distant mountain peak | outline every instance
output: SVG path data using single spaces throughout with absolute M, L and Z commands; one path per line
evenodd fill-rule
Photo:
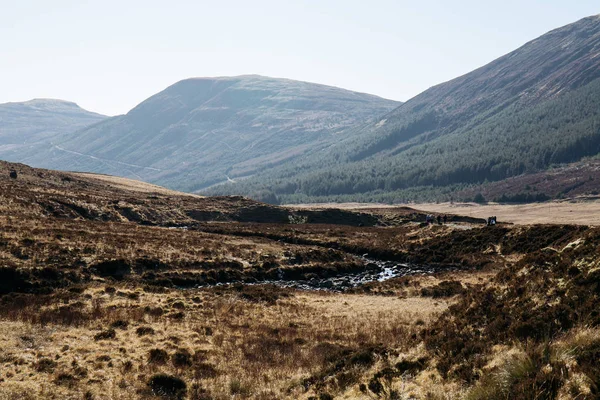
M 227 82 L 234 84 L 245 85 L 245 88 L 264 89 L 261 85 L 268 85 L 270 89 L 275 89 L 277 85 L 283 91 L 294 90 L 301 88 L 315 88 L 330 90 L 337 90 L 342 91 L 348 94 L 352 94 L 360 96 L 369 96 L 373 98 L 377 98 L 392 101 L 400 104 L 403 102 L 395 100 L 384 98 L 376 95 L 321 83 L 305 81 L 301 80 L 281 77 L 274 77 L 257 74 L 244 74 L 240 75 L 207 77 L 192 77 L 181 80 L 170 86 L 175 87 L 184 86 L 189 83 L 211 81 L 220 83 Z
M 0 151 L 3 147 L 8 153 L 4 155 L 0 154 L 4 158 L 10 158 L 19 146 L 27 146 L 32 143 L 48 140 L 58 134 L 68 133 L 103 120 L 106 116 L 85 110 L 73 102 L 58 99 L 42 98 L 37 98 L 22 102 L 12 102 L 0 104 Z
M 24 102 L 22 103 L 27 104 L 33 105 L 40 104 L 64 104 L 77 105 L 76 103 L 69 101 L 60 99 L 50 98 L 35 98 Z
M 53 109 L 60 108 L 62 109 L 67 108 L 73 108 L 82 109 L 79 105 L 73 102 L 59 99 L 47 98 L 36 98 L 20 103 L 30 107 L 48 109 Z
M 326 85 L 281 78 L 272 78 L 259 75 L 242 75 L 229 77 L 199 77 L 182 80 L 145 100 L 127 113 L 52 140 L 53 147 L 24 149 L 31 164 L 62 168 L 121 174 L 156 182 L 164 182 L 171 186 L 190 191 L 253 174 L 316 152 L 341 139 L 339 135 L 358 125 L 368 123 L 397 107 L 401 103 Z

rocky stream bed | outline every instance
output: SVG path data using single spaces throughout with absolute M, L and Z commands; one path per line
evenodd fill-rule
M 256 285 L 271 284 L 281 287 L 305 290 L 322 290 L 336 292 L 340 292 L 372 282 L 382 282 L 393 278 L 414 275 L 424 275 L 450 271 L 456 269 L 449 267 L 414 265 L 389 261 L 384 261 L 371 259 L 363 255 L 360 259 L 364 262 L 365 267 L 364 270 L 330 277 L 316 277 L 309 279 L 285 279 L 283 273 L 280 274 L 280 279 L 272 280 L 259 280 L 252 282 L 242 282 L 246 285 Z M 209 285 L 199 285 L 198 288 L 221 286 L 242 283 L 238 281 L 233 281 L 229 282 L 221 282 Z

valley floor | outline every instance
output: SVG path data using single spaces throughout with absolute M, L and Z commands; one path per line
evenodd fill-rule
M 486 218 L 490 216 L 497 216 L 499 221 L 521 224 L 572 224 L 600 226 L 600 201 L 596 198 L 580 198 L 567 200 L 525 204 L 489 204 L 461 203 L 419 204 L 414 207 L 425 211 L 466 215 L 478 218 Z
M 68 292 L 36 309 L 19 310 L 17 316 L 4 309 L 1 325 L 2 373 L 0 397 L 4 399 L 134 399 L 152 397 L 150 381 L 159 372 L 179 377 L 188 385 L 188 398 L 218 399 L 241 398 L 275 399 L 282 398 L 306 399 L 316 394 L 330 392 L 341 398 L 370 398 L 359 390 L 359 382 L 369 383 L 363 378 L 402 360 L 416 361 L 427 353 L 412 337 L 446 309 L 451 300 L 424 298 L 416 293 L 405 297 L 284 291 L 271 287 L 259 287 L 240 290 L 162 290 L 158 293 L 149 293 L 135 286 L 96 283 L 85 287 L 81 293 Z M 434 369 L 430 369 L 417 380 L 406 377 L 401 387 L 421 399 L 440 375 Z
M 236 197 L 205 198 L 119 187 L 91 177 L 22 168 L 14 180 L 0 170 L 0 399 L 193 399 L 473 399 L 596 399 L 600 394 L 600 315 L 597 310 L 600 299 L 600 228 L 577 225 L 486 225 L 481 219 L 451 214 L 447 224 L 424 225 L 425 212 L 405 207 L 373 207 L 356 210 L 304 210 L 272 207 Z M 375 267 L 371 260 L 440 271 L 435 274 L 416 274 L 353 286 L 301 290 L 280 286 L 286 282 L 335 280 Z
M 596 226 L 600 226 L 600 199 L 596 197 L 580 197 L 572 199 L 560 200 L 537 203 L 517 204 L 506 204 L 490 203 L 486 204 L 468 203 L 422 203 L 408 204 L 413 208 L 428 212 L 444 214 L 454 214 L 486 219 L 491 216 L 498 216 L 498 221 L 519 224 L 574 224 Z M 291 205 L 287 207 L 298 209 L 319 209 L 331 207 L 337 207 L 347 210 L 366 210 L 375 208 L 386 209 L 391 209 L 399 207 L 385 204 L 344 203 L 338 204 L 331 203 L 325 204 Z

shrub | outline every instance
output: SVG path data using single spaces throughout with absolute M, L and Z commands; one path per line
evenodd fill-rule
M 416 374 L 422 370 L 425 369 L 427 360 L 426 358 L 420 358 L 414 361 L 405 360 L 398 362 L 395 366 L 399 373 L 402 374 L 408 373 L 409 374 Z
M 113 328 L 106 330 L 99 333 L 94 336 L 94 340 L 98 341 L 101 340 L 106 340 L 115 339 L 116 337 L 116 332 Z
M 177 301 L 172 304 L 172 307 L 176 309 L 183 310 L 186 308 L 185 304 L 181 301 Z
M 148 384 L 154 395 L 167 397 L 169 396 L 174 397 L 178 399 L 182 399 L 185 397 L 187 390 L 187 385 L 181 378 L 164 374 L 156 374 L 150 378 Z
M 138 327 L 136 330 L 136 334 L 139 336 L 152 335 L 155 333 L 154 329 L 150 327 L 142 326 L 143 327 Z
M 229 384 L 230 394 L 234 396 L 238 395 L 242 397 L 248 397 L 251 393 L 250 387 L 236 378 L 230 380 Z
M 183 312 L 175 312 L 177 313 L 172 313 L 167 315 L 168 318 L 171 319 L 178 321 L 182 321 L 185 317 L 185 313 Z
M 208 379 L 218 377 L 219 373 L 213 365 L 209 363 L 205 363 L 201 362 L 194 366 L 194 375 L 195 379 Z
M 130 372 L 133 368 L 133 362 L 130 360 L 126 360 L 123 364 L 122 369 L 124 373 Z
M 460 282 L 453 280 L 445 280 L 434 286 L 421 289 L 421 295 L 427 297 L 439 298 L 446 297 L 450 297 L 455 295 L 464 293 L 465 290 Z
M 121 329 L 125 330 L 128 326 L 128 322 L 123 320 L 115 320 L 111 325 L 112 328 Z
M 192 357 L 190 353 L 186 350 L 180 350 L 182 351 L 178 351 L 173 355 L 172 360 L 173 365 L 177 368 L 181 368 L 188 367 L 192 365 Z
M 509 398 L 517 400 L 552 399 L 556 398 L 567 374 L 567 367 L 562 363 L 551 359 L 548 345 L 544 344 L 534 349 L 516 356 L 511 359 L 502 366 L 499 371 L 483 377 L 478 385 L 471 389 L 467 395 L 467 400 L 500 400 Z
M 35 367 L 36 371 L 40 372 L 49 373 L 53 372 L 57 365 L 58 364 L 54 361 L 50 359 L 46 358 L 41 358 L 35 365 Z
M 163 315 L 164 314 L 164 310 L 160 307 L 153 307 L 147 306 L 144 308 L 144 312 L 149 315 L 155 317 L 159 317 Z
M 71 387 L 77 382 L 77 380 L 73 375 L 66 373 L 60 373 L 55 379 L 55 383 L 58 385 L 66 386 Z
M 151 349 L 149 352 L 148 361 L 149 363 L 158 364 L 164 364 L 168 361 L 169 357 L 168 353 L 164 350 L 160 349 Z

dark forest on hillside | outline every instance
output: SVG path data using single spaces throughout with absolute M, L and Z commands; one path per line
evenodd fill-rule
M 519 102 L 481 118 L 447 135 L 426 142 L 427 133 L 436 118 L 428 115 L 397 130 L 391 131 L 365 149 L 357 143 L 347 143 L 344 151 L 321 163 L 315 158 L 279 171 L 275 170 L 229 187 L 220 187 L 215 192 L 242 192 L 264 198 L 266 191 L 275 195 L 283 202 L 300 202 L 320 200 L 402 202 L 408 199 L 447 200 L 451 198 L 451 192 L 488 181 L 496 181 L 520 174 L 542 171 L 554 165 L 572 162 L 600 153 L 600 79 L 588 85 L 565 95 L 525 109 Z M 399 142 L 411 134 L 420 136 L 416 141 Z

